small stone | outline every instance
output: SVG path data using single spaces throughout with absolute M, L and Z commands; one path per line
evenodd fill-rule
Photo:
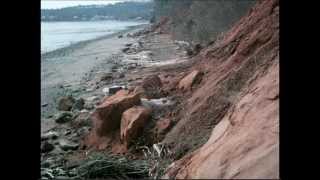
M 55 120 L 56 123 L 64 123 L 68 122 L 72 120 L 73 114 L 69 112 L 63 111 L 61 112 L 60 112 L 56 115 Z
M 118 78 L 124 78 L 125 76 L 125 74 L 124 73 L 120 73 L 118 76 Z
M 58 133 L 54 131 L 51 131 L 46 133 L 42 135 L 41 136 L 41 140 L 56 139 L 57 139 L 58 135 Z
M 82 113 L 87 113 L 90 112 L 86 109 L 83 109 L 79 112 Z
M 72 110 L 82 110 L 85 103 L 84 99 L 82 98 L 78 98 L 80 99 L 77 99 L 73 105 Z
M 42 153 L 46 153 L 52 151 L 54 148 L 54 146 L 50 143 L 46 141 L 45 142 L 41 144 L 41 151 Z
M 66 176 L 56 176 L 55 179 L 60 180 L 65 180 L 72 179 L 70 177 Z
M 192 56 L 194 53 L 191 49 L 187 49 L 186 52 L 186 53 L 188 56 Z
M 45 103 L 40 106 L 45 107 L 48 105 L 48 104 L 49 103 Z
M 79 144 L 75 143 L 65 139 L 62 139 L 59 141 L 59 145 L 61 149 L 65 151 L 72 150 L 76 150 L 79 146 Z
M 52 118 L 53 116 L 51 113 L 50 115 L 46 115 L 46 118 Z
M 90 103 L 85 103 L 84 105 L 84 109 L 90 110 L 94 109 L 94 104 Z
M 114 67 L 113 65 L 111 69 L 113 70 L 118 69 L 119 65 L 114 65 Z
M 63 134 L 65 135 L 66 135 L 66 136 L 71 134 L 71 130 L 65 130 L 67 131 Z
M 85 126 L 83 127 L 79 129 L 78 128 L 77 134 L 81 136 L 82 135 L 89 133 L 89 127 Z
M 91 121 L 90 122 L 89 116 L 89 112 L 83 112 L 85 113 L 80 113 L 78 117 L 73 120 L 71 124 L 73 126 L 71 127 L 79 128 L 85 126 L 89 126 Z
M 108 92 L 109 92 L 110 95 L 112 95 L 119 91 L 120 90 L 124 88 L 121 86 L 112 86 L 114 87 L 110 87 Z
M 130 70 L 134 69 L 138 66 L 134 64 L 130 64 L 132 65 L 127 66 L 127 69 Z
M 86 101 L 90 101 L 91 102 L 99 99 L 99 97 L 97 96 L 93 96 L 86 98 Z
M 71 110 L 72 107 L 75 102 L 75 99 L 71 96 L 63 96 L 65 97 L 61 97 L 58 102 L 58 106 L 57 109 L 63 111 L 67 111 Z
M 200 45 L 199 43 L 195 45 L 193 49 L 193 54 L 198 54 L 201 50 L 202 48 L 201 43 Z
M 129 51 L 131 49 L 128 47 L 124 48 L 123 47 L 122 52 L 124 52 L 125 53 Z
M 71 92 L 75 94 L 80 92 L 82 90 L 78 89 L 75 89 Z
M 45 161 L 41 163 L 41 167 L 44 168 L 49 168 L 51 164 L 50 163 L 49 161 Z
M 113 78 L 112 75 L 112 73 L 103 73 L 105 74 L 101 75 L 100 81 L 105 81 L 109 80 Z
M 43 168 L 47 168 L 51 167 L 55 164 L 55 160 L 51 158 L 48 158 L 44 160 L 41 160 L 41 167 Z
M 89 88 L 85 90 L 88 92 L 90 92 L 94 90 L 94 88 Z

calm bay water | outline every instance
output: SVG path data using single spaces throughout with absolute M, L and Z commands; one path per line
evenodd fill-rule
M 127 29 L 129 26 L 133 26 L 148 23 L 145 21 L 122 21 L 108 20 L 106 21 L 97 21 L 75 22 L 41 22 L 41 54 L 47 52 L 62 48 L 78 42 L 92 39 L 118 32 L 119 31 Z

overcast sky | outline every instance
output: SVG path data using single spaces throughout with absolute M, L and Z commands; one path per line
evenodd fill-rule
M 41 0 L 41 9 L 54 9 L 66 7 L 81 5 L 92 5 L 113 4 L 118 2 L 129 1 L 151 1 L 149 0 Z

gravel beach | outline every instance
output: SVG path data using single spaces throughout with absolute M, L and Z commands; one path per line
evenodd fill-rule
M 45 118 L 56 113 L 56 99 L 63 94 L 76 92 L 80 94 L 83 89 L 83 83 L 82 79 L 86 79 L 89 74 L 93 74 L 103 68 L 103 72 L 110 72 L 112 65 L 110 64 L 110 60 L 115 60 L 116 54 L 121 53 L 121 49 L 128 43 L 132 43 L 136 39 L 127 37 L 126 34 L 135 32 L 142 29 L 147 25 L 139 25 L 120 32 L 95 39 L 81 42 L 68 47 L 56 50 L 48 53 L 42 54 L 41 61 L 41 114 L 42 118 Z M 119 34 L 124 36 L 122 38 L 118 38 Z
M 185 72 L 186 68 L 191 66 L 192 62 L 181 45 L 175 42 L 169 34 L 165 34 L 155 31 L 151 31 L 151 26 L 139 26 L 129 30 L 115 34 L 111 36 L 77 44 L 71 47 L 58 50 L 42 56 L 41 92 L 42 102 L 41 108 L 42 112 L 41 129 L 41 148 L 42 152 L 41 157 L 42 176 L 46 176 L 53 171 L 60 168 L 58 175 L 74 176 L 73 171 L 67 170 L 69 166 L 79 166 L 79 162 L 91 155 L 90 150 L 85 149 L 84 141 L 92 127 L 91 115 L 95 111 L 97 106 L 106 98 L 112 96 L 117 90 L 122 89 L 134 90 L 141 85 L 147 77 L 158 77 L 151 80 L 151 84 L 160 77 L 164 78 L 164 83 L 168 83 L 167 80 L 180 78 Z M 154 116 L 158 118 L 166 112 L 173 101 L 164 98 L 153 101 L 149 101 L 141 97 L 141 102 L 147 106 L 155 108 Z M 148 94 L 151 96 L 155 95 L 159 91 L 148 90 Z M 153 107 L 154 103 L 160 104 L 161 108 L 157 108 Z M 70 109 L 69 103 L 73 107 Z

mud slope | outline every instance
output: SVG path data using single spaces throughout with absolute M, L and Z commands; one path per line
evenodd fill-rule
M 195 88 L 184 94 L 186 100 L 182 105 L 184 110 L 177 114 L 180 119 L 176 125 L 165 137 L 164 142 L 170 145 L 178 160 L 180 152 L 182 158 L 174 163 L 164 177 L 177 178 L 279 178 L 278 168 L 279 162 L 278 152 L 279 148 L 279 71 L 279 0 L 260 0 L 251 10 L 214 44 L 203 50 L 196 58 L 198 62 L 191 70 L 197 69 L 205 73 L 202 80 Z

